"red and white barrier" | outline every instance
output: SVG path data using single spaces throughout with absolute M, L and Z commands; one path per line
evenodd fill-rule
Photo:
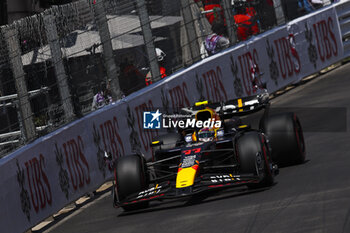
M 200 100 L 221 101 L 256 94 L 252 82 L 254 66 L 256 72 L 264 73 L 263 78 L 270 93 L 284 87 L 343 59 L 343 44 L 337 14 L 334 7 L 331 6 L 291 22 L 286 25 L 267 32 L 200 62 L 128 97 L 112 105 L 107 106 L 46 136 L 0 160 L 0 183 L 2 188 L 0 192 L 0 226 L 2 232 L 23 232 L 86 193 L 94 190 L 113 175 L 105 163 L 103 157 L 105 151 L 110 152 L 116 158 L 127 154 L 134 150 L 139 150 L 150 159 L 151 153 L 150 144 L 153 137 L 159 134 L 159 131 L 143 130 L 143 110 L 158 109 L 164 113 L 171 112 L 182 107 L 191 105 Z

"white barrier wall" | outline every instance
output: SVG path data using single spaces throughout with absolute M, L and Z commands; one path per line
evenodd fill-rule
M 110 152 L 116 158 L 127 154 L 134 150 L 139 150 L 150 158 L 150 140 L 160 132 L 143 129 L 143 111 L 160 108 L 163 113 L 191 105 L 197 101 L 207 99 L 215 102 L 255 94 L 252 84 L 252 67 L 254 63 L 257 71 L 264 73 L 263 78 L 267 83 L 269 92 L 273 92 L 308 75 L 316 72 L 343 58 L 343 46 L 336 13 L 334 7 L 329 7 L 296 20 L 282 27 L 267 32 L 226 51 L 206 59 L 147 88 L 131 95 L 119 102 L 99 110 L 47 136 L 43 137 L 0 160 L 0 182 L 1 186 L 0 197 L 0 226 L 2 232 L 23 232 L 86 193 L 94 190 L 113 175 L 108 169 L 103 159 L 104 150 Z

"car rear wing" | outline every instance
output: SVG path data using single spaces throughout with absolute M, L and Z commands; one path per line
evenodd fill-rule
M 253 112 L 259 111 L 269 105 L 269 95 L 266 90 L 262 93 L 257 95 L 251 96 L 230 100 L 224 102 L 212 103 L 207 102 L 209 101 L 204 101 L 196 103 L 195 106 L 187 108 L 182 108 L 182 113 L 192 114 L 194 116 L 199 111 L 207 107 L 214 109 L 214 110 L 224 118 L 228 117 L 232 117 L 234 115 L 238 115 L 240 116 L 250 114 Z
M 227 101 L 218 109 L 217 108 L 218 112 L 225 116 L 226 115 L 247 115 L 260 110 L 264 108 L 268 105 L 269 105 L 269 94 L 267 93 L 263 93 L 258 95 L 241 98 L 236 99 Z

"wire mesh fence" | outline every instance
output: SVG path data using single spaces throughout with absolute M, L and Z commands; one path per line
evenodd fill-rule
M 285 0 L 268 0 L 264 1 L 246 0 L 125 0 L 80 0 L 69 4 L 53 7 L 39 14 L 19 20 L 0 29 L 0 158 L 23 145 L 103 106 L 143 88 L 159 80 L 212 54 L 216 50 L 210 50 L 210 46 L 220 46 L 226 48 L 285 22 L 289 19 Z M 213 34 L 227 40 L 214 40 Z

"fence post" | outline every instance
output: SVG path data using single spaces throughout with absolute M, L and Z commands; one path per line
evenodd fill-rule
M 283 9 L 281 0 L 273 0 L 274 10 L 275 8 L 275 13 L 276 17 L 277 25 L 282 25 L 286 23 L 286 21 Z
M 19 122 L 23 137 L 25 142 L 29 142 L 36 138 L 36 130 L 33 119 L 33 114 L 31 109 L 31 105 L 29 100 L 29 96 L 26 84 L 25 75 L 23 68 L 23 66 L 17 30 L 12 27 L 2 27 L 1 30 L 4 36 L 8 50 L 10 66 L 12 70 L 18 97 L 18 102 L 17 107 L 19 114 Z
M 161 79 L 160 73 L 159 66 L 155 50 L 155 47 L 153 39 L 149 16 L 148 14 L 146 5 L 145 0 L 137 0 L 137 10 L 143 34 L 144 41 L 146 48 L 147 55 L 149 60 L 152 77 L 152 81 L 155 82 Z
M 231 45 L 236 44 L 237 40 L 237 38 L 234 29 L 234 18 L 232 12 L 233 12 L 232 9 L 231 1 L 229 0 L 222 0 L 224 12 L 224 16 L 226 20 L 227 30 Z
M 191 2 L 192 4 L 195 2 L 186 0 L 180 0 L 181 2 L 181 9 L 184 22 L 185 29 L 190 48 L 191 57 L 192 59 L 192 63 L 200 60 L 201 59 L 200 54 L 200 50 L 199 45 L 197 39 L 197 35 L 194 24 L 194 21 L 191 9 Z
M 113 100 L 121 99 L 124 95 L 120 88 L 119 80 L 118 75 L 118 70 L 114 59 L 112 42 L 108 26 L 108 22 L 105 11 L 104 0 L 100 1 L 96 1 L 94 5 L 94 14 L 99 33 L 101 41 L 104 63 L 107 72 L 107 76 L 111 81 L 111 88 L 112 96 Z
M 52 62 L 54 67 L 55 72 L 63 107 L 65 119 L 63 120 L 66 122 L 73 120 L 75 116 L 74 113 L 72 101 L 68 84 L 67 76 L 65 70 L 64 64 L 63 62 L 61 49 L 56 25 L 54 20 L 54 16 L 50 15 L 43 15 L 44 24 L 48 42 L 49 44 L 52 58 Z

